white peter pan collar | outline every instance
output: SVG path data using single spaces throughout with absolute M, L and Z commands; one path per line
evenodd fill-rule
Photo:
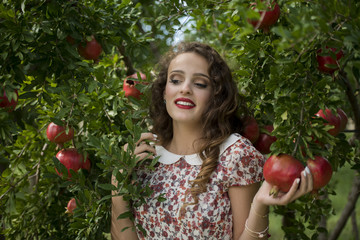
M 184 158 L 188 164 L 193 165 L 202 165 L 202 161 L 198 154 L 182 155 L 175 154 L 165 149 L 164 147 L 156 145 L 155 147 L 157 154 L 157 156 L 161 156 L 158 160 L 158 162 L 165 164 L 172 164 L 176 162 L 182 158 Z M 231 134 L 220 146 L 220 155 L 230 146 L 240 139 L 241 137 L 240 135 L 236 134 Z

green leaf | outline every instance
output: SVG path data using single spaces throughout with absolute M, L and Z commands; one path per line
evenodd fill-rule
M 114 185 L 110 184 L 99 184 L 98 186 L 101 188 L 105 190 L 112 191 L 116 191 L 117 189 Z

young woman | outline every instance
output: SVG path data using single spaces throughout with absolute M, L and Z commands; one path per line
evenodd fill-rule
M 157 80 L 153 83 L 152 92 L 151 117 L 153 121 L 152 133 L 143 133 L 134 152 L 141 159 L 149 155 L 160 156 L 155 171 L 141 170 L 137 173 L 144 186 L 148 184 L 154 191 L 145 204 L 133 208 L 135 224 L 128 219 L 117 220 L 118 216 L 127 210 L 127 203 L 120 197 L 113 197 L 112 202 L 112 239 L 222 239 L 268 239 L 268 205 L 284 205 L 296 199 L 312 190 L 312 177 L 308 168 L 303 172 L 300 179 L 296 179 L 288 193 L 281 193 L 277 197 L 269 196 L 269 192 L 272 186 L 263 180 L 262 169 L 265 159 L 252 145 L 248 140 L 240 135 L 242 126 L 239 111 L 246 115 L 244 105 L 239 96 L 229 68 L 226 63 L 214 49 L 207 45 L 199 43 L 183 43 L 163 59 Z M 146 237 L 137 227 L 135 232 L 130 229 L 133 225 L 142 227 L 146 233 Z M 161 202 L 157 200 L 162 193 L 166 200 Z M 157 145 L 148 144 L 151 140 Z M 131 227 L 123 231 L 121 229 Z

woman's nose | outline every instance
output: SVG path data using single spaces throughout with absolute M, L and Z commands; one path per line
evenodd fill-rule
M 192 92 L 191 85 L 190 81 L 187 81 L 183 82 L 180 92 L 184 94 L 190 94 Z

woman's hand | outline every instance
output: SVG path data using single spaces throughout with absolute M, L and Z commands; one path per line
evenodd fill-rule
M 301 181 L 300 178 L 295 179 L 290 189 L 287 193 L 279 192 L 277 196 L 269 195 L 269 193 L 273 186 L 265 181 L 263 183 L 254 198 L 254 200 L 264 205 L 285 205 L 312 191 L 313 189 L 313 181 L 312 176 L 308 167 L 307 166 L 303 172 L 302 170 L 301 177 Z
M 149 132 L 145 133 L 142 133 L 140 138 L 137 143 L 136 141 L 136 146 L 134 152 L 135 155 L 139 158 L 138 161 L 140 161 L 144 159 L 144 158 L 153 159 L 156 154 L 156 151 L 154 147 L 154 143 L 156 142 L 157 138 L 157 136 L 156 135 Z M 124 146 L 124 150 L 127 151 L 128 145 L 129 144 L 125 144 Z

